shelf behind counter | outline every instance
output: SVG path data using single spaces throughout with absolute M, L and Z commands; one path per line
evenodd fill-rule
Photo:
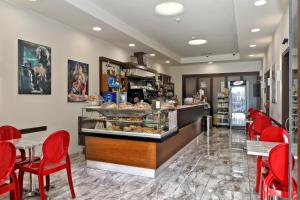
M 140 137 L 136 135 L 131 136 L 125 135 L 108 134 L 110 133 L 103 134 L 91 131 L 89 132 L 81 132 L 80 119 L 79 117 L 79 144 L 84 145 L 86 150 L 87 167 L 126 173 L 150 177 L 155 178 L 165 162 L 171 158 L 202 132 L 201 125 L 202 117 L 208 114 L 209 112 L 208 104 L 199 104 L 197 105 L 179 106 L 176 108 L 177 112 L 177 121 L 178 129 L 159 139 L 157 138 L 150 138 Z

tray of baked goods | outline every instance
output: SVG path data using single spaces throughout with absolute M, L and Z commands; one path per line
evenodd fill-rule
M 87 112 L 92 112 L 96 111 L 101 114 L 107 117 L 129 117 L 127 118 L 134 117 L 142 117 L 159 111 L 155 110 L 152 110 L 150 104 L 144 102 L 142 103 L 137 103 L 133 105 L 129 103 L 121 103 L 118 105 L 114 103 L 108 102 L 110 103 L 105 103 L 100 106 L 89 106 L 82 108 Z
M 177 127 L 176 129 L 167 130 L 169 129 L 158 129 L 154 127 L 150 127 L 138 125 L 134 125 L 120 126 L 114 124 L 110 125 L 105 128 L 100 123 L 96 125 L 95 129 L 91 129 L 85 128 L 82 129 L 82 132 L 89 132 L 103 134 L 111 135 L 128 136 L 138 137 L 155 138 L 161 138 L 177 131 Z

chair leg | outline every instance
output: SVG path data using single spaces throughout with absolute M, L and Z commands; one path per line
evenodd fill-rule
M 19 189 L 18 179 L 14 171 L 12 171 L 12 178 L 14 186 L 14 199 L 16 200 L 20 200 Z
M 76 195 L 74 189 L 72 178 L 72 174 L 71 170 L 70 161 L 68 157 L 67 158 L 67 167 L 66 167 L 68 179 L 70 189 L 72 197 L 72 198 L 76 198 Z
M 44 177 L 42 175 L 38 175 L 39 188 L 40 194 L 40 200 L 45 200 L 46 199 L 45 196 L 44 181 Z
M 10 195 L 8 196 L 10 196 L 10 200 L 16 200 L 15 196 L 15 192 L 14 191 L 10 191 Z M 13 179 L 11 175 L 10 178 L 10 183 L 13 183 Z
M 264 180 L 261 185 L 261 200 L 268 200 L 268 194 L 266 190 L 266 184 Z
M 25 171 L 19 170 L 18 178 L 19 180 L 18 179 L 19 185 L 19 193 L 20 199 L 22 199 L 23 187 L 24 172 Z
M 50 175 L 47 175 L 46 178 L 46 191 L 49 191 L 50 189 Z
M 256 179 L 256 185 L 255 190 L 258 194 L 260 185 L 261 173 L 262 161 L 262 157 L 260 156 L 258 156 L 257 160 L 257 164 Z

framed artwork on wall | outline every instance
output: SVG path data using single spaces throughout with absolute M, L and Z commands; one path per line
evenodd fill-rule
M 72 60 L 68 60 L 68 102 L 86 102 L 88 98 L 89 90 L 89 86 L 88 82 L 89 76 L 89 64 L 87 64 L 80 62 Z
M 277 103 L 277 88 L 276 73 L 275 64 L 273 64 L 271 70 L 272 68 L 271 73 L 271 82 L 272 98 L 272 103 Z
M 18 39 L 18 93 L 21 94 L 49 95 L 51 94 L 51 48 L 46 46 Z

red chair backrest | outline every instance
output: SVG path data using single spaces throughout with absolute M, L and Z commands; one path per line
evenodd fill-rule
M 17 139 L 21 138 L 21 134 L 18 129 L 17 129 L 14 127 L 6 125 L 7 126 L 1 126 L 0 129 L 0 141 L 15 139 Z
M 16 159 L 16 150 L 13 144 L 6 142 L 0 142 L 0 183 L 4 182 L 9 176 L 14 168 L 14 166 Z
M 266 128 L 261 132 L 260 141 L 277 142 L 286 142 L 285 136 L 288 135 L 288 131 L 278 126 L 271 126 Z
M 260 112 L 261 114 L 260 110 L 254 109 L 255 108 L 251 108 L 248 110 L 249 116 L 249 117 L 253 119 L 253 121 Z
M 66 156 L 68 152 L 69 144 L 70 140 L 70 136 L 68 132 L 63 130 L 61 130 L 55 132 L 49 136 L 48 136 L 43 145 L 43 159 L 52 163 L 57 163 L 64 159 Z
M 254 121 L 253 122 L 253 128 L 256 132 L 260 133 L 266 128 L 270 126 L 272 126 L 272 122 L 271 118 L 270 118 L 264 114 L 258 114 L 258 115 Z
M 270 170 L 271 170 L 274 176 L 279 182 L 285 186 L 288 186 L 288 173 L 289 167 L 288 169 L 289 163 L 289 144 L 285 143 L 284 144 L 280 144 L 276 146 L 270 151 L 269 156 L 269 160 L 268 158 L 269 164 Z M 294 166 L 294 157 L 293 159 L 293 168 Z
M 287 187 L 288 186 L 289 166 L 289 144 L 287 143 L 283 143 L 285 144 L 280 144 L 276 146 L 270 151 L 269 158 L 269 166 L 275 178 L 282 184 Z M 294 157 L 292 157 L 292 169 L 294 169 L 295 161 Z

